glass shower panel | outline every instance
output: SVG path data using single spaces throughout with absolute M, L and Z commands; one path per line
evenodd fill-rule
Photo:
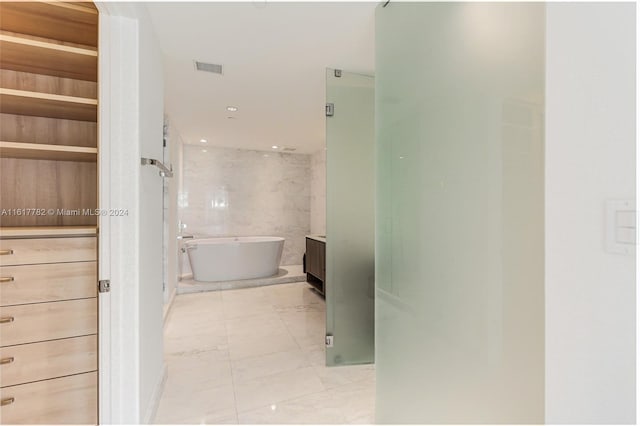
M 328 69 L 326 79 L 326 95 L 328 106 L 326 125 L 327 170 L 326 255 L 326 281 L 325 286 L 327 335 L 333 336 L 333 345 L 326 348 L 326 365 L 362 364 L 374 362 L 374 229 L 374 77 L 336 70 Z
M 376 10 L 376 320 L 377 422 L 384 423 L 544 423 L 544 212 L 543 208 L 544 100 L 544 4 L 535 3 L 391 3 Z

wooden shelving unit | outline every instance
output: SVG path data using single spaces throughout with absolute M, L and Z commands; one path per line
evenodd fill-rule
M 98 245 L 98 116 L 98 12 L 92 3 L 35 1 L 0 1 L 0 212 L 0 275 L 3 279 L 0 301 L 3 317 L 16 320 L 3 323 L 0 356 L 3 360 L 2 371 L 0 419 L 5 424 L 98 424 L 98 414 Z
M 97 52 L 95 48 L 83 48 L 47 42 L 21 35 L 0 33 L 0 61 L 4 69 L 76 79 L 93 81 L 97 80 Z
M 93 4 L 88 4 L 37 1 L 21 2 L 0 2 L 0 14 L 2 18 L 2 30 L 52 39 L 58 41 L 76 43 L 96 47 L 98 42 L 98 35 L 96 29 L 98 25 L 98 13 Z
M 11 142 L 0 141 L 0 158 L 16 158 L 46 160 L 72 161 L 93 162 L 97 162 L 97 148 L 58 145 Z
M 0 113 L 4 113 L 35 116 L 56 118 L 85 121 L 97 121 L 97 100 L 79 97 L 4 88 L 0 88 Z
M 93 236 L 97 235 L 97 228 L 92 226 L 37 226 L 35 227 L 0 227 L 0 238 L 14 238 L 18 237 L 22 238 L 27 237 L 61 237 L 84 236 Z

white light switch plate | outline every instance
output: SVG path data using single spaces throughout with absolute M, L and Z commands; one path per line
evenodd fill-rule
M 638 241 L 637 234 L 637 214 L 634 200 L 607 200 L 605 216 L 606 223 L 605 232 L 605 250 L 610 253 L 629 255 L 635 255 L 636 246 Z

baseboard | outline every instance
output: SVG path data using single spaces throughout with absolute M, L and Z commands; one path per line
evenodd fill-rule
M 152 397 L 148 406 L 143 420 L 143 424 L 152 424 L 155 418 L 157 412 L 164 388 L 168 373 L 167 365 L 163 362 L 162 373 L 159 381 L 156 385 Z
M 163 308 L 163 324 L 166 325 L 170 312 L 172 308 L 175 297 L 176 296 L 177 288 L 174 288 L 171 294 L 170 293 L 169 299 Z

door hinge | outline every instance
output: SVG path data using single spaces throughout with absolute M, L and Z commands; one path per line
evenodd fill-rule
M 325 108 L 326 116 L 330 117 L 334 115 L 334 104 L 332 103 L 327 103 Z
M 325 338 L 325 346 L 329 348 L 333 347 L 334 343 L 334 336 L 332 335 L 326 335 Z
M 110 292 L 110 280 L 106 279 L 107 280 L 99 280 L 98 283 L 98 289 L 99 293 L 103 293 Z

